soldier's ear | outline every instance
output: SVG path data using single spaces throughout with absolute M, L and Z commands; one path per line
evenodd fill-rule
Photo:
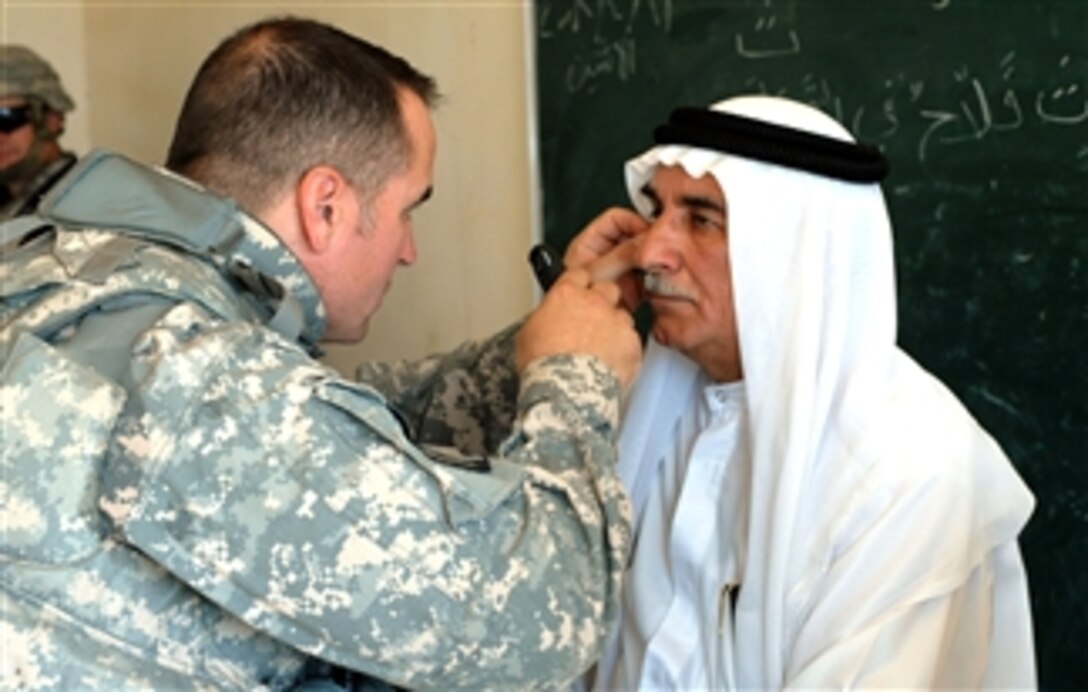
M 47 109 L 43 114 L 42 119 L 42 125 L 46 138 L 50 141 L 55 141 L 64 133 L 65 116 L 63 113 Z
M 346 231 L 353 232 L 358 213 L 354 191 L 349 183 L 337 169 L 326 165 L 319 165 L 311 168 L 302 175 L 296 187 L 296 199 L 301 227 L 302 240 L 310 251 L 318 254 L 328 251 L 338 233 Z

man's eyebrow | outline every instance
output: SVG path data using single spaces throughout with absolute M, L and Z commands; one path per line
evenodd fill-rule
M 409 206 L 410 210 L 418 207 L 424 203 L 432 197 L 433 193 L 433 186 L 428 186 L 426 190 L 422 193 L 418 199 Z
M 707 197 L 701 196 L 681 196 L 681 205 L 695 209 L 714 211 L 723 215 L 727 212 L 723 205 Z
M 706 196 L 694 195 L 685 195 L 680 198 L 681 205 L 694 209 L 713 211 L 725 215 L 726 211 L 724 205 L 717 202 Z M 640 189 L 640 193 L 646 197 L 658 207 L 662 206 L 661 200 L 656 190 L 652 187 L 651 183 L 646 183 Z

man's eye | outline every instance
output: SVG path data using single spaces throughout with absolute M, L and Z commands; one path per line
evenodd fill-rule
M 725 231 L 726 225 L 725 219 L 723 219 L 717 214 L 707 214 L 696 211 L 692 211 L 688 219 L 692 228 L 698 228 L 698 230 L 715 231 Z

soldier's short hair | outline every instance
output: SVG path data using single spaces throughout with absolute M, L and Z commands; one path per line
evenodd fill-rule
M 434 80 L 415 69 L 407 61 L 371 43 L 318 21 L 289 17 L 268 19 L 241 29 L 221 43 L 200 66 L 183 104 L 167 158 L 167 167 L 237 201 L 245 209 L 258 213 L 296 182 L 307 169 L 324 164 L 336 168 L 369 201 L 389 177 L 409 165 L 411 144 L 400 112 L 398 89 L 409 89 L 431 107 L 439 97 Z

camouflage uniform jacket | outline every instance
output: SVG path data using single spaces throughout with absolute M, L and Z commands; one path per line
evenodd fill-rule
M 0 478 L 0 687 L 278 689 L 297 685 L 315 665 L 343 667 L 410 688 L 526 689 L 561 686 L 591 663 L 615 617 L 620 576 L 629 540 L 626 501 L 614 471 L 618 384 L 598 360 L 557 356 L 535 362 L 518 379 L 512 367 L 512 330 L 417 364 L 364 367 L 369 385 L 343 379 L 310 355 L 324 325 L 319 296 L 298 263 L 269 231 L 229 203 L 182 180 L 100 151 L 86 157 L 43 201 L 39 214 L 50 225 L 5 248 L 0 271 L 0 381 L 4 436 Z

